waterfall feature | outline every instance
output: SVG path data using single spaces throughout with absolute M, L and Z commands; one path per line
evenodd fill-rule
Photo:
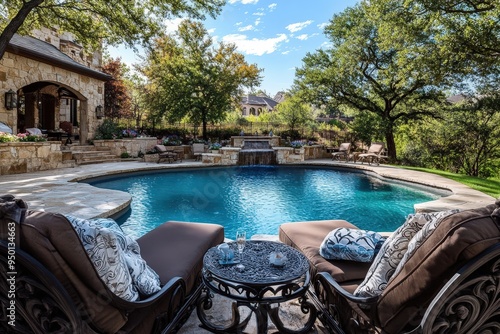
M 276 165 L 276 154 L 269 142 L 269 140 L 257 139 L 253 139 L 251 140 L 245 139 L 242 147 L 239 153 L 238 158 L 238 165 Z

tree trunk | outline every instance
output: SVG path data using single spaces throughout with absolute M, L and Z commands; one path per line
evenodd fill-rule
M 33 1 L 24 2 L 23 5 L 17 14 L 8 24 L 5 28 L 0 35 L 0 59 L 2 59 L 6 51 L 7 46 L 15 33 L 17 32 L 24 22 L 26 18 L 31 11 L 42 3 L 43 3 L 43 0 L 31 0 Z
M 385 138 L 386 137 L 387 154 L 390 162 L 395 162 L 396 160 L 396 147 L 395 143 L 394 134 L 391 127 L 390 129 L 386 130 Z

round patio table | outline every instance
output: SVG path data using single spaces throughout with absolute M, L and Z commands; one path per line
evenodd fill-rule
M 240 333 L 247 325 L 254 312 L 256 320 L 258 333 L 267 333 L 269 317 L 281 333 L 307 333 L 312 327 L 316 319 L 316 309 L 308 300 L 306 295 L 310 282 L 309 263 L 306 257 L 297 250 L 289 246 L 278 242 L 250 240 L 246 242 L 245 250 L 240 258 L 235 241 L 227 244 L 235 252 L 234 263 L 228 264 L 221 264 L 221 256 L 217 247 L 210 248 L 204 256 L 202 273 L 203 291 L 198 301 L 197 312 L 202 327 L 212 332 L 219 333 Z M 232 318 L 229 325 L 223 326 L 211 323 L 204 312 L 213 306 L 212 298 L 214 293 L 232 299 Z M 301 329 L 290 329 L 286 328 L 279 316 L 279 304 L 294 299 L 298 299 L 301 311 L 308 316 L 307 321 Z M 271 265 L 269 257 L 272 252 L 281 252 L 286 258 L 285 264 L 281 266 Z M 251 311 L 245 319 L 241 319 L 239 309 L 242 305 Z M 240 261 L 246 268 L 239 270 L 237 265 Z

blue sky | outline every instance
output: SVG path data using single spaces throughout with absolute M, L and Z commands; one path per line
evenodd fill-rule
M 291 89 L 295 75 L 295 68 L 302 66 L 302 60 L 307 52 L 312 52 L 324 46 L 328 42 L 323 33 L 323 28 L 336 13 L 342 12 L 345 8 L 354 6 L 359 0 L 345 0 L 341 1 L 327 0 L 228 0 L 220 15 L 215 19 L 208 18 L 203 24 L 216 41 L 233 42 L 237 47 L 239 52 L 243 54 L 248 63 L 255 64 L 262 69 L 262 80 L 260 88 L 264 90 L 273 97 L 278 91 Z M 140 61 L 132 51 L 124 48 L 107 48 L 112 57 L 121 57 L 124 62 L 130 65 Z M 169 22 L 169 30 L 173 32 L 182 19 L 176 19 Z

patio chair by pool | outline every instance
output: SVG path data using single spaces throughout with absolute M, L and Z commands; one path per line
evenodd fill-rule
M 202 156 L 202 153 L 205 153 L 205 144 L 203 143 L 193 143 L 192 146 L 193 155 L 194 155 L 196 161 L 197 161 L 201 160 Z
M 340 146 L 338 151 L 332 153 L 332 160 L 336 160 L 341 161 L 339 160 L 343 159 L 347 162 L 350 152 L 351 147 L 351 143 L 342 143 Z
M 381 160 L 382 159 L 387 157 L 383 154 L 384 152 L 384 143 L 380 142 L 376 142 L 371 144 L 367 152 L 366 153 L 362 153 L 357 156 L 357 158 L 362 164 L 365 160 L 366 161 L 371 165 L 373 163 L 379 165 L 379 164 Z
M 86 234 L 89 229 L 77 229 L 73 218 L 56 213 L 28 211 L 24 202 L 9 196 L 0 196 L 0 299 L 5 307 L 15 302 L 15 310 L 8 314 L 4 312 L 0 327 L 0 333 L 73 333 L 86 334 L 109 333 L 171 333 L 177 331 L 189 316 L 201 291 L 200 277 L 203 255 L 210 248 L 222 243 L 224 239 L 223 227 L 215 224 L 176 222 L 166 222 L 134 241 L 141 249 L 135 249 L 146 263 L 157 275 L 143 275 L 144 264 L 133 268 L 142 268 L 138 276 L 130 270 L 130 253 L 125 257 L 117 257 L 117 249 L 128 248 L 121 245 L 125 241 L 118 232 L 117 239 L 109 238 L 111 229 L 101 229 L 99 234 Z M 130 285 L 125 278 L 128 272 L 136 277 L 146 288 L 156 281 L 156 289 L 149 294 L 140 289 L 132 299 L 117 295 L 113 288 L 129 289 Z M 87 251 L 87 242 L 93 240 L 105 256 L 98 256 L 94 259 L 91 254 L 102 254 Z M 126 269 L 118 271 L 105 266 L 118 263 Z M 114 279 L 111 288 L 102 275 Z M 120 261 L 108 261 L 109 257 Z M 105 240 L 116 240 L 109 243 Z
M 458 334 L 483 333 L 498 333 L 500 326 L 500 199 L 495 203 L 481 208 L 452 213 L 436 213 L 418 230 L 413 222 L 408 220 L 418 217 L 410 215 L 405 223 L 386 240 L 372 263 L 338 259 L 329 260 L 320 255 L 320 249 L 330 232 L 338 228 L 358 229 L 347 221 L 338 220 L 285 223 L 280 226 L 279 237 L 281 241 L 298 249 L 309 259 L 314 277 L 314 290 L 311 297 L 318 309 L 318 316 L 331 333 L 340 334 L 348 333 L 423 334 L 439 333 Z M 431 216 L 422 213 L 417 219 Z
M 179 157 L 178 153 L 173 150 L 167 149 L 165 145 L 163 145 L 159 144 L 155 146 L 155 150 L 159 153 L 159 157 L 157 163 L 158 163 L 163 160 L 167 160 L 170 163 L 179 159 L 181 163 L 183 158 Z

